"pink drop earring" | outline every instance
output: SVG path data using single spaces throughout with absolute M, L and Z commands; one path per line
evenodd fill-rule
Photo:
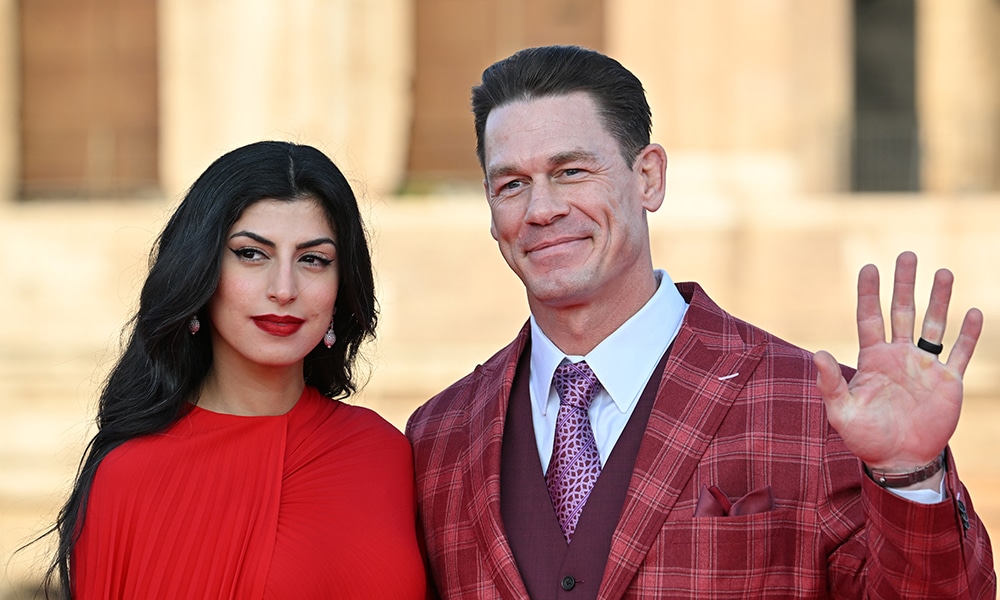
M 330 325 L 325 335 L 324 333 L 323 341 L 325 345 L 328 349 L 332 347 L 336 341 L 337 337 L 335 333 L 334 328 L 333 320 L 332 319 Z
M 201 325 L 197 315 L 193 315 L 190 320 L 188 324 L 188 329 L 192 335 L 196 334 L 200 329 Z

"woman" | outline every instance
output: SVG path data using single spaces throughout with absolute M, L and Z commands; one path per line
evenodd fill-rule
M 403 435 L 370 410 L 340 402 L 356 390 L 354 366 L 360 344 L 375 333 L 377 313 L 370 256 L 356 201 L 344 176 L 324 154 L 309 146 L 263 141 L 234 150 L 215 161 L 193 185 L 157 240 L 124 353 L 110 374 L 100 397 L 97 433 L 87 448 L 76 483 L 57 523 L 59 549 L 50 573 L 73 598 L 424 598 L 428 586 L 416 534 L 411 451 Z

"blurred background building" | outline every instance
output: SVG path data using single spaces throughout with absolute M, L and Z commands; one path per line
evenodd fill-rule
M 861 265 L 874 261 L 885 274 L 899 250 L 917 250 L 923 266 L 919 291 L 926 298 L 933 268 L 947 266 L 957 274 L 951 341 L 966 306 L 979 306 L 986 313 L 986 330 L 967 377 L 966 407 L 953 447 L 981 514 L 995 537 L 1000 527 L 1000 340 L 1000 1 L 988 0 L 198 0 L 0 0 L 0 561 L 0 598 L 15 597 L 44 565 L 45 545 L 13 552 L 52 521 L 89 434 L 96 392 L 118 349 L 118 335 L 133 308 L 150 244 L 185 189 L 214 158 L 234 147 L 265 138 L 309 143 L 323 149 L 343 168 L 362 198 L 373 237 L 382 309 L 380 338 L 370 349 L 371 380 L 359 399 L 402 427 L 410 410 L 510 341 L 527 314 L 523 291 L 494 248 L 475 155 L 468 92 L 486 65 L 523 47 L 554 43 L 582 44 L 615 56 L 643 80 L 654 114 L 654 137 L 669 155 L 667 203 L 651 220 L 655 258 L 677 280 L 696 279 L 730 311 L 805 347 L 830 349 L 842 362 L 854 363 L 854 280 Z

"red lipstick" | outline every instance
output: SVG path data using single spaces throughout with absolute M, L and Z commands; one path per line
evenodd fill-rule
M 259 329 L 271 335 L 283 337 L 291 335 L 298 331 L 306 320 L 288 315 L 277 315 L 269 314 L 251 317 Z

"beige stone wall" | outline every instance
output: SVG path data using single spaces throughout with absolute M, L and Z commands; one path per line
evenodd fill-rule
M 207 3 L 197 0 L 160 1 L 161 59 L 161 153 L 163 182 L 168 198 L 182 192 L 213 159 L 230 148 L 261 139 L 282 139 L 315 145 L 329 154 L 355 182 L 377 195 L 393 191 L 402 177 L 410 112 L 412 5 L 406 0 L 373 0 L 362 2 L 315 0 L 220 0 Z
M 163 196 L 176 199 L 212 160 L 227 150 L 260 139 L 280 139 L 312 144 L 327 152 L 359 186 L 376 195 L 394 192 L 403 175 L 410 118 L 412 66 L 412 3 L 407 0 L 368 0 L 364 2 L 313 0 L 222 0 L 205 3 L 195 0 L 158 1 L 160 116 L 160 165 Z M 18 173 L 18 46 L 16 0 L 0 0 L 0 203 L 15 199 Z
M 655 137 L 692 167 L 674 185 L 697 190 L 717 188 L 738 193 L 766 186 L 774 194 L 846 191 L 849 180 L 849 137 L 852 117 L 852 3 L 844 0 L 800 2 L 793 0 L 705 0 L 698 2 L 639 0 L 607 0 L 608 51 L 633 69 L 645 83 L 654 113 Z M 917 0 L 917 107 L 921 124 L 922 184 L 929 193 L 976 193 L 1000 188 L 1000 4 L 993 0 Z
M 160 37 L 160 155 L 163 192 L 167 198 L 176 198 L 208 163 L 225 150 L 262 138 L 290 139 L 315 144 L 331 154 L 357 182 L 376 195 L 392 192 L 403 179 L 411 121 L 415 6 L 412 0 L 331 1 L 323 0 L 219 0 L 158 2 Z M 606 50 L 634 70 L 645 83 L 654 112 L 655 136 L 684 167 L 671 181 L 675 189 L 740 194 L 764 187 L 778 195 L 843 191 L 847 186 L 852 87 L 852 3 L 847 0 L 699 0 L 605 0 Z M 934 194 L 978 192 L 1000 188 L 1000 4 L 993 0 L 917 0 L 918 109 L 922 124 L 923 185 Z M 0 198 L 0 203 L 14 198 L 17 173 L 17 0 L 0 0 Z
M 918 110 L 922 128 L 923 158 L 923 185 L 929 192 L 962 193 L 1000 189 L 1000 4 L 994 0 L 919 0 L 918 5 Z
M 850 4 L 841 0 L 827 0 L 803 3 L 792 0 L 668 2 L 648 0 L 608 0 L 608 50 L 637 74 L 647 89 L 654 117 L 654 135 L 676 158 L 690 165 L 673 181 L 684 189 L 721 189 L 739 192 L 765 187 L 777 194 L 840 190 L 845 179 L 846 128 L 850 113 Z

